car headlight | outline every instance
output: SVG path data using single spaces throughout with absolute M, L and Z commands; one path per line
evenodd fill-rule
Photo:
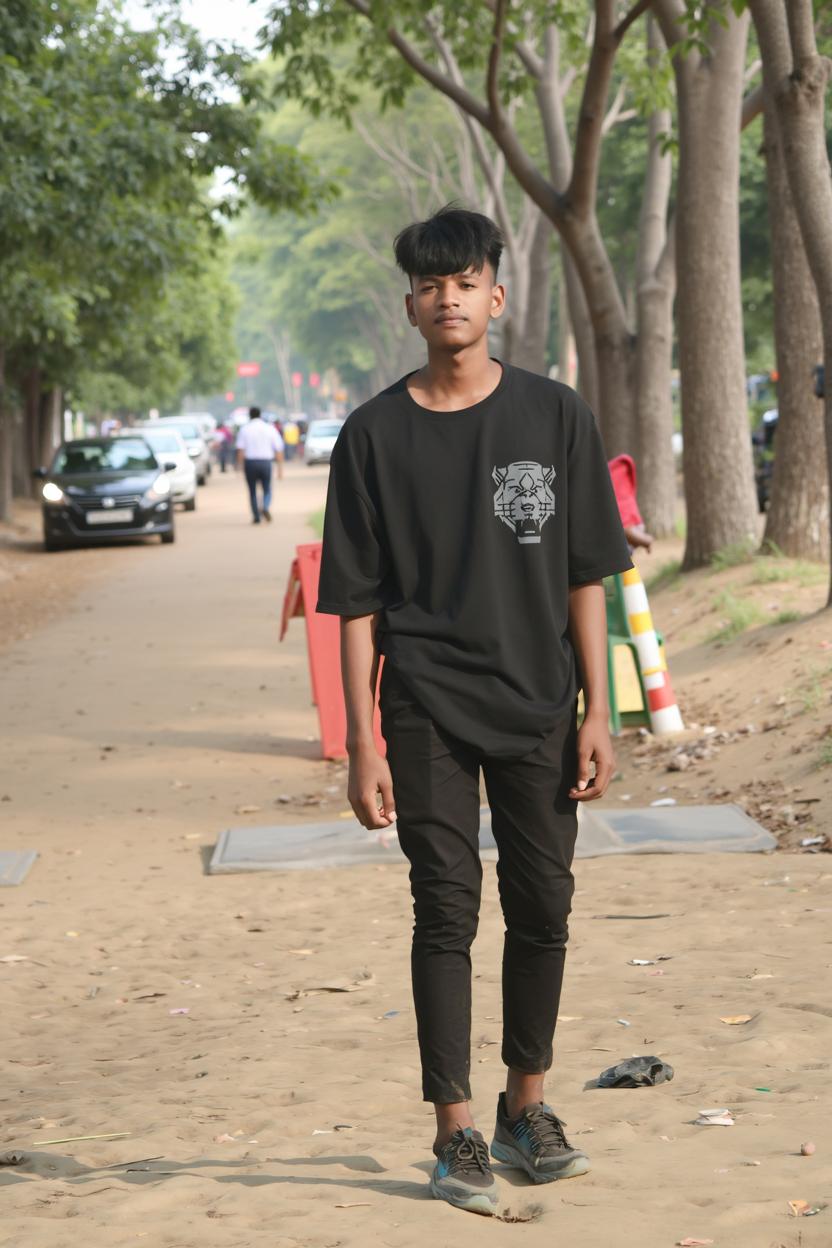
M 167 475 L 161 474 L 154 482 L 148 491 L 148 497 L 152 499 L 163 499 L 170 495 L 171 488 L 171 484 Z
M 193 458 L 197 458 L 201 452 L 201 448 L 198 446 L 188 447 L 188 454 Z
M 52 482 L 48 482 L 43 486 L 42 493 L 43 499 L 47 502 L 55 504 L 62 502 L 65 497 L 62 489 Z

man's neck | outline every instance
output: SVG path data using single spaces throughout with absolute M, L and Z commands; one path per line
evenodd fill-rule
M 428 363 L 409 379 L 408 387 L 415 400 L 423 406 L 435 410 L 456 410 L 471 406 L 488 396 L 499 384 L 502 372 L 500 364 L 489 357 L 487 340 L 468 349 L 456 352 L 428 350 Z

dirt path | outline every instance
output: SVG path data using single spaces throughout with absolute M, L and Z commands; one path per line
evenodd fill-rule
M 278 642 L 279 616 L 289 566 L 296 543 L 310 539 L 309 516 L 323 504 L 327 470 L 292 465 L 278 494 L 273 525 L 251 526 L 240 480 L 217 474 L 200 494 L 197 514 L 178 516 L 177 543 L 66 553 L 67 560 L 95 573 L 62 613 L 3 653 L 0 663 L 2 698 L 0 813 L 4 848 L 28 845 L 45 850 L 83 843 L 86 853 L 119 840 L 120 852 L 146 854 L 154 843 L 193 832 L 211 837 L 236 817 L 235 808 L 289 796 L 304 804 L 313 798 L 329 768 L 318 759 L 316 714 L 310 700 L 302 621 L 294 621 L 283 644 Z M 60 587 L 65 555 L 45 556 L 32 549 L 25 557 Z M 296 804 L 280 803 L 284 818 Z

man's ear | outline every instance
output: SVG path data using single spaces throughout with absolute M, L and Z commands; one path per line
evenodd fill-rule
M 412 292 L 408 292 L 405 297 L 406 313 L 409 321 L 412 326 L 416 327 L 417 323 L 413 308 L 413 299 Z
M 503 313 L 505 309 L 506 299 L 505 287 L 500 284 L 495 284 L 492 291 L 490 314 L 490 319 L 498 319 Z

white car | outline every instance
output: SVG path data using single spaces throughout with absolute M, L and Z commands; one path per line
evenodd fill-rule
M 179 431 L 173 428 L 155 428 L 151 426 L 144 426 L 137 432 L 149 444 L 159 464 L 165 462 L 177 465 L 169 474 L 174 502 L 183 503 L 185 511 L 192 511 L 196 509 L 197 473 L 195 464 Z M 137 436 L 135 430 L 124 430 L 117 436 Z
M 176 429 L 181 434 L 195 467 L 198 485 L 205 485 L 212 468 L 209 450 L 203 434 L 203 429 L 198 421 L 184 415 L 179 417 L 164 417 L 151 421 L 139 422 L 138 428 L 143 432 L 147 429 Z
M 304 447 L 304 456 L 307 464 L 330 463 L 331 454 L 343 425 L 343 421 L 320 420 L 314 422 L 309 426 L 306 436 Z

